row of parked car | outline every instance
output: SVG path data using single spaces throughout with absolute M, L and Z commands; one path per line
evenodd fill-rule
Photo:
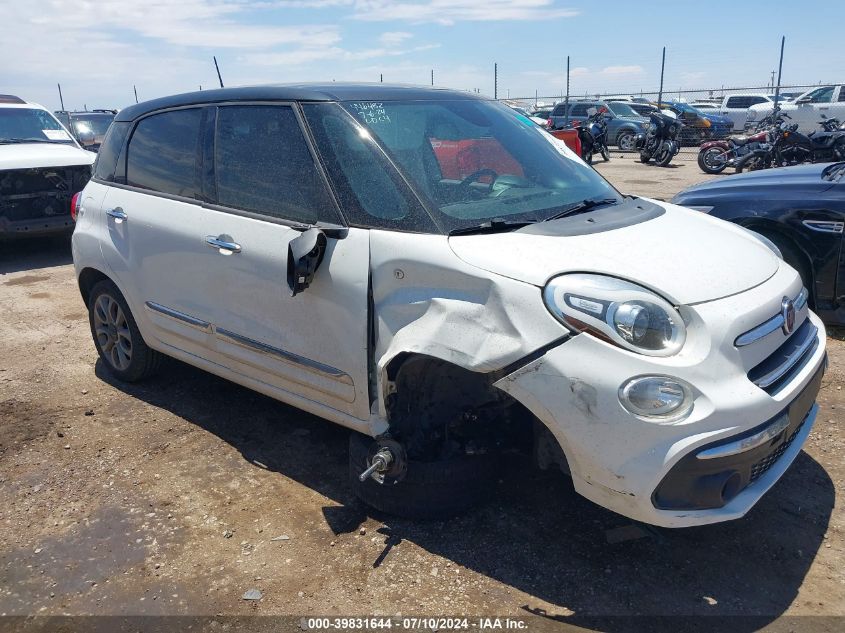
M 650 113 L 660 109 L 672 111 L 684 125 L 679 138 L 684 145 L 697 145 L 703 142 L 727 138 L 733 132 L 742 132 L 772 113 L 775 106 L 775 95 L 762 93 L 739 93 L 724 96 L 721 100 L 703 100 L 689 103 L 677 100 L 665 100 L 659 104 L 642 97 L 622 96 L 591 100 L 581 99 L 559 102 L 551 106 L 537 106 L 528 109 L 528 113 L 551 129 L 570 127 L 586 119 L 591 108 L 607 109 L 608 129 L 608 142 L 623 151 L 633 151 L 636 134 L 643 132 Z M 804 93 L 785 92 L 778 96 L 781 111 L 787 112 L 803 134 L 817 130 L 822 113 L 829 118 L 845 119 L 845 85 L 829 85 L 812 89 Z
M 703 141 L 726 138 L 733 131 L 733 122 L 726 117 L 716 114 L 705 113 L 686 103 L 675 101 L 665 101 L 658 105 L 648 102 L 632 100 L 627 101 L 579 100 L 557 103 L 552 108 L 531 110 L 532 117 L 545 118 L 547 128 L 555 130 L 573 126 L 586 119 L 592 109 L 600 110 L 604 109 L 608 127 L 608 143 L 616 146 L 622 151 L 634 151 L 637 134 L 645 133 L 650 113 L 660 110 L 671 110 L 684 125 L 681 131 L 680 139 L 683 144 L 696 145 Z

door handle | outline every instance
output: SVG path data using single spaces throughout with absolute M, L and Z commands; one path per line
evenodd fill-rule
M 115 207 L 115 208 L 107 210 L 106 214 L 116 220 L 116 224 L 122 222 L 128 219 L 128 217 L 121 207 Z
M 226 235 L 221 235 L 219 236 L 206 236 L 205 241 L 210 247 L 219 249 L 222 254 L 241 253 L 241 247 L 239 243 L 234 242 L 230 236 Z

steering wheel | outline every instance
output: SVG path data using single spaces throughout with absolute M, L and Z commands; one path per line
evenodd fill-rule
M 492 169 L 488 168 L 483 168 L 474 172 L 462 180 L 459 186 L 461 188 L 467 188 L 474 182 L 483 176 L 491 176 L 492 178 L 488 188 L 492 190 L 492 187 L 498 177 L 498 173 Z

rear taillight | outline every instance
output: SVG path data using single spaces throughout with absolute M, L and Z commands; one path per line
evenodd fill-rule
M 82 192 L 77 192 L 72 196 L 70 208 L 70 215 L 74 222 L 76 222 L 78 217 L 79 207 Z

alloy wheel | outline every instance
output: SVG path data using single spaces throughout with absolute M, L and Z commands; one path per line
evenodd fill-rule
M 116 370 L 124 371 L 129 367 L 132 357 L 132 341 L 128 322 L 122 308 L 114 298 L 107 294 L 101 294 L 96 300 L 94 307 L 94 325 L 97 342 L 104 355 Z

